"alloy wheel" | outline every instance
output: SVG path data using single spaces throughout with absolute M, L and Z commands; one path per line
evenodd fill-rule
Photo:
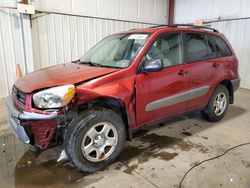
M 227 104 L 227 98 L 224 92 L 220 92 L 215 98 L 215 100 L 213 106 L 214 112 L 216 116 L 219 116 L 223 114 L 226 108 Z
M 90 161 L 93 162 L 98 162 L 102 161 L 106 159 L 112 154 L 116 147 L 118 139 L 118 134 L 116 128 L 111 123 L 105 122 L 100 122 L 90 127 L 86 134 L 85 134 L 81 144 L 82 152 L 85 158 Z

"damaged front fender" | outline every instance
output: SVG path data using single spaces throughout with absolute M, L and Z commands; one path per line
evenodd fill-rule
M 131 128 L 135 128 L 137 127 L 135 117 L 135 98 L 134 100 L 135 94 L 135 76 L 131 76 L 127 77 L 124 77 L 115 81 L 110 82 L 106 82 L 109 84 L 105 84 L 101 85 L 99 83 L 95 84 L 99 86 L 95 87 L 86 87 L 85 85 L 81 85 L 76 88 L 76 105 L 79 106 L 98 99 L 103 98 L 107 98 L 119 100 L 122 104 L 124 111 L 129 113 L 129 120 L 128 120 L 130 129 Z

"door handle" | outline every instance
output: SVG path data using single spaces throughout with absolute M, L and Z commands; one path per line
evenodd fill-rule
M 213 63 L 212 67 L 213 66 L 215 68 L 219 67 L 221 65 L 218 63 Z
M 178 73 L 178 75 L 184 75 L 188 74 L 188 71 L 186 70 L 180 70 Z

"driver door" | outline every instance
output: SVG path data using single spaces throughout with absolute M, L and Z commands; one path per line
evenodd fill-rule
M 137 74 L 136 81 L 136 107 L 137 123 L 139 126 L 157 121 L 183 112 L 187 110 L 188 100 L 188 82 L 190 78 L 188 64 L 184 64 L 183 52 L 183 48 L 182 33 L 170 33 L 159 37 L 154 41 L 151 47 L 147 53 L 143 58 L 141 62 L 142 66 L 147 60 L 152 59 L 161 59 L 163 62 L 164 69 L 160 71 L 156 72 L 144 72 Z

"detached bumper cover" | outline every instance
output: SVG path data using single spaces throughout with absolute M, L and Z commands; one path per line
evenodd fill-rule
M 14 116 L 10 114 L 10 123 L 13 130 L 15 134 L 23 143 L 28 144 L 30 143 L 30 140 L 28 136 L 25 131 L 24 127 L 20 125 L 20 121 Z
M 12 96 L 8 96 L 6 99 L 7 107 L 9 112 L 10 122 L 12 128 L 15 134 L 22 142 L 26 144 L 30 144 L 30 139 L 22 124 L 22 122 L 28 122 L 31 127 L 32 133 L 34 135 L 35 139 L 36 146 L 42 148 L 40 149 L 45 149 L 48 145 L 55 132 L 57 123 L 56 124 L 57 113 L 45 114 L 40 114 L 31 112 L 21 111 L 17 108 L 15 106 L 13 102 Z
M 8 96 L 6 100 L 7 106 L 9 113 L 10 124 L 15 134 L 23 143 L 28 144 L 30 143 L 30 140 L 23 126 L 21 126 L 19 118 L 19 115 L 22 113 L 14 106 L 12 96 Z
M 232 85 L 233 89 L 234 92 L 239 89 L 240 85 L 241 79 L 239 76 L 237 79 L 231 80 Z

